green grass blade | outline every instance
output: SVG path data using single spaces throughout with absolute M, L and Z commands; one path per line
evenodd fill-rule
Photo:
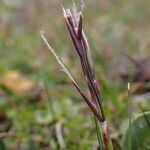
M 132 133 L 132 125 L 131 127 L 132 119 L 132 105 L 131 96 L 130 83 L 128 83 L 128 95 L 129 107 L 128 105 L 129 109 L 128 111 L 129 115 L 128 113 L 129 121 L 129 135 L 128 144 L 129 150 L 132 150 L 132 137 L 131 139 Z
M 149 126 L 145 118 L 146 115 L 147 120 L 150 120 L 150 111 L 147 112 L 144 113 L 146 114 L 142 114 L 140 115 L 132 121 L 131 128 L 132 128 L 132 132 L 131 136 L 132 140 L 132 145 L 131 149 L 134 150 L 144 150 L 144 148 L 147 143 L 148 140 L 149 142 L 150 130 Z M 126 132 L 125 136 L 123 140 L 123 144 L 122 149 L 124 150 L 128 150 L 128 143 L 130 131 L 128 126 L 128 128 Z
M 103 141 L 102 132 L 100 127 L 99 122 L 95 116 L 94 117 L 94 118 L 96 129 L 98 141 L 100 150 L 104 150 L 104 145 Z
M 5 144 L 4 143 L 2 139 L 0 139 L 0 150 L 6 150 Z

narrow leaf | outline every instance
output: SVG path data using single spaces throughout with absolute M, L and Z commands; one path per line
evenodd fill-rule
M 142 114 L 132 121 L 131 128 L 132 126 L 132 136 L 131 134 L 132 142 L 132 150 L 144 150 L 144 147 L 149 140 L 150 143 L 150 133 L 149 124 L 148 126 L 146 119 L 145 121 L 145 117 L 146 116 L 147 119 L 150 120 L 150 111 L 146 112 L 145 113 L 145 116 L 144 115 Z M 124 150 L 128 150 L 128 141 L 130 133 L 129 126 L 128 128 L 125 135 L 123 140 L 123 144 L 122 149 Z
M 41 36 L 43 40 L 47 46 L 50 51 L 56 59 L 58 63 L 62 69 L 72 82 L 78 91 L 89 107 L 95 115 L 96 115 L 97 119 L 101 121 L 101 117 L 99 112 L 97 108 L 93 102 L 86 97 L 82 91 L 79 86 L 75 81 L 70 73 L 62 62 L 57 55 L 54 50 L 50 45 L 46 39 L 43 34 L 43 32 L 41 32 Z

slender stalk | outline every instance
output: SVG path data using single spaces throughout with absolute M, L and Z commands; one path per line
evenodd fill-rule
M 111 142 L 109 132 L 105 118 L 105 117 L 102 104 L 102 100 L 100 96 L 99 88 L 98 87 L 98 83 L 96 78 L 94 69 L 91 57 L 89 46 L 88 42 L 83 30 L 83 17 L 82 12 L 78 12 L 76 7 L 75 6 L 71 9 L 64 9 L 63 7 L 63 11 L 66 24 L 71 37 L 73 43 L 76 51 L 79 57 L 82 69 L 84 75 L 90 92 L 93 103 L 94 103 L 98 110 L 100 115 L 100 124 L 105 124 L 102 127 L 103 136 L 105 144 L 105 149 L 108 150 L 111 144 L 110 144 Z M 98 126 L 96 124 L 96 130 Z
M 104 150 L 104 143 L 101 129 L 99 122 L 95 116 L 94 117 L 94 121 L 95 123 L 97 136 L 99 144 L 99 148 L 100 150 Z
M 91 99 L 88 98 L 82 91 L 80 87 L 75 81 L 71 74 L 70 73 L 56 54 L 53 48 L 51 47 L 42 33 L 41 34 L 43 40 L 46 44 L 48 48 L 54 56 L 56 59 L 61 68 L 66 74 L 68 76 L 72 83 L 78 91 L 89 107 L 94 114 L 96 129 L 99 142 L 100 148 L 104 145 L 104 149 L 106 150 L 110 150 L 114 149 L 112 147 L 110 135 L 105 116 L 103 109 L 102 102 L 98 85 L 98 82 L 96 77 L 94 68 L 91 56 L 90 51 L 89 45 L 87 39 L 83 30 L 83 14 L 82 16 L 83 10 L 83 2 L 82 5 L 82 11 L 78 12 L 75 3 L 71 9 L 64 9 L 64 7 L 62 7 L 64 16 L 68 31 L 69 31 L 72 42 L 79 57 L 82 69 L 89 91 L 91 95 Z
M 108 125 L 107 127 L 107 122 L 105 121 L 101 123 L 102 129 L 103 137 L 105 148 L 105 150 L 113 150 L 113 146 L 111 141 Z
M 129 150 L 132 150 L 132 105 L 131 96 L 131 92 L 130 83 L 128 83 L 128 101 L 129 105 L 128 110 L 129 124 L 129 142 L 128 140 L 129 144 L 128 142 L 129 146 Z
M 50 45 L 44 35 L 42 31 L 41 34 L 41 36 L 43 40 L 47 46 L 50 51 L 56 59 L 61 68 L 64 72 L 69 78 L 74 86 L 75 86 L 78 91 L 89 107 L 94 114 L 98 119 L 99 120 L 101 120 L 101 117 L 97 108 L 93 102 L 86 97 L 84 93 L 83 93 L 81 89 L 72 76 L 63 63 L 59 58 L 57 54 L 56 54 L 54 50 Z

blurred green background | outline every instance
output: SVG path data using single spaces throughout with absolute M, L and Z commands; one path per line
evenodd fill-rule
M 40 31 L 44 31 L 47 38 L 56 51 L 87 95 L 89 95 L 81 70 L 78 57 L 76 55 L 64 22 L 61 6 L 63 4 L 65 8 L 70 7 L 73 1 L 64 0 L 1 0 L 0 5 L 0 140 L 5 144 L 7 149 L 15 149 L 24 150 L 36 147 L 41 150 L 46 149 L 52 150 L 65 148 L 71 150 L 87 150 L 96 149 L 97 145 L 97 141 L 93 117 L 87 106 L 61 70 L 43 42 L 40 35 Z M 121 126 L 128 117 L 127 82 L 132 82 L 132 90 L 133 116 L 141 112 L 139 104 L 145 111 L 149 109 L 150 91 L 150 49 L 150 1 L 148 0 L 90 0 L 85 0 L 84 19 L 84 26 L 85 32 L 88 38 L 98 80 L 99 80 L 105 113 L 110 126 L 111 136 L 118 150 L 124 132 Z M 80 1 L 75 1 L 80 10 Z

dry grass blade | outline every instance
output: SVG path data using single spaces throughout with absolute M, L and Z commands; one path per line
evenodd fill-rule
M 81 67 L 87 83 L 91 96 L 93 102 L 97 108 L 98 111 L 100 115 L 100 119 L 99 120 L 102 127 L 103 136 L 105 144 L 105 149 L 112 149 L 112 147 L 109 132 L 105 118 L 105 117 L 102 104 L 102 100 L 100 96 L 97 79 L 95 75 L 95 73 L 92 61 L 90 51 L 88 42 L 83 30 L 83 18 L 82 11 L 78 12 L 76 7 L 74 3 L 74 5 L 72 9 L 64 9 L 63 7 L 63 11 L 66 24 L 71 37 L 73 43 L 76 51 L 80 59 Z M 97 134 L 99 134 L 98 131 Z
M 105 117 L 104 115 L 100 97 L 99 95 L 99 91 L 97 81 L 94 70 L 90 52 L 89 45 L 86 37 L 83 31 L 83 18 L 82 13 L 77 11 L 77 9 L 74 4 L 74 6 L 73 9 L 64 9 L 63 7 L 63 11 L 66 24 L 69 32 L 76 51 L 79 56 L 82 69 L 83 72 L 89 88 L 89 90 L 91 94 L 92 99 L 100 113 L 101 117 L 100 121 L 103 122 L 105 121 Z
M 58 123 L 57 121 L 55 128 L 56 132 L 56 136 L 61 149 L 63 149 L 61 150 L 65 149 L 65 145 L 62 133 L 62 123 L 60 120 Z
M 69 78 L 72 82 L 74 86 L 75 86 L 78 91 L 89 107 L 97 118 L 99 120 L 101 120 L 101 117 L 98 110 L 95 105 L 92 101 L 88 99 L 82 91 L 78 84 L 77 84 L 68 70 L 64 65 L 57 55 L 54 50 L 50 45 L 46 39 L 43 34 L 43 32 L 41 32 L 41 36 L 43 40 L 52 54 L 53 54 L 61 68 Z

